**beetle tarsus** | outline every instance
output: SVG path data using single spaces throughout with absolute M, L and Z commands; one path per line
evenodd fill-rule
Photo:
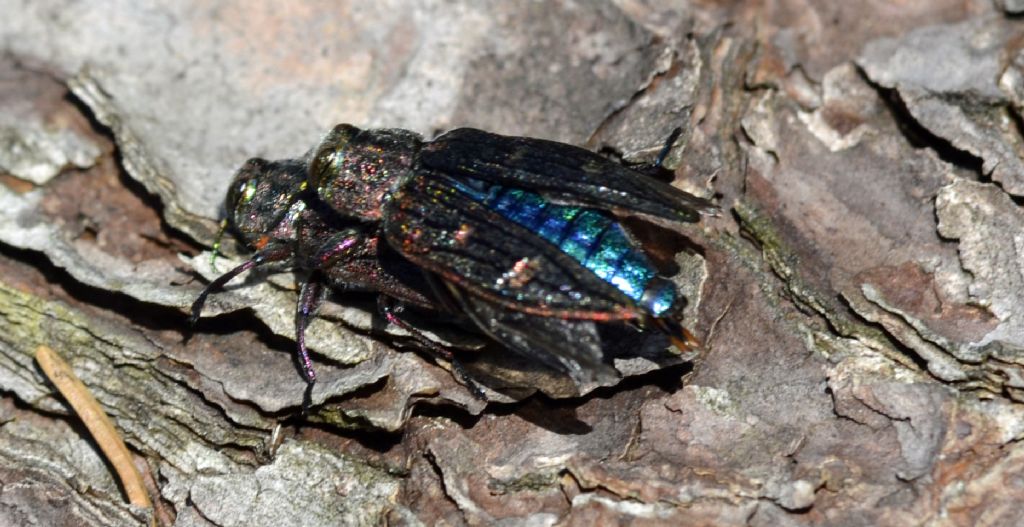
M 301 415 L 304 417 L 309 415 L 312 404 L 312 392 L 316 383 L 315 379 L 311 381 L 307 380 L 306 388 L 304 389 L 302 402 L 301 409 Z

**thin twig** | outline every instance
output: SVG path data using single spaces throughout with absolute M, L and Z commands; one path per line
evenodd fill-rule
M 59 355 L 47 346 L 42 345 L 37 348 L 35 358 L 47 377 L 57 388 L 84 424 L 106 457 L 114 468 L 132 505 L 148 508 L 153 507 L 141 477 L 133 462 L 132 457 L 111 421 L 88 389 Z

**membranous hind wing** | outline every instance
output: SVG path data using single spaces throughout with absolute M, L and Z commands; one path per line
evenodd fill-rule
M 477 296 L 470 294 L 456 287 L 450 287 L 450 293 L 465 314 L 473 320 L 479 328 L 498 342 L 526 357 L 533 358 L 552 368 L 567 374 L 580 386 L 592 383 L 604 385 L 615 381 L 619 376 L 615 369 L 603 361 L 602 341 L 598 334 L 595 322 L 588 320 L 568 320 L 559 318 L 535 316 L 519 311 L 510 311 Z
M 417 174 L 399 188 L 384 204 L 384 231 L 388 243 L 411 261 L 451 283 L 504 308 L 540 316 L 601 321 L 638 319 L 645 315 L 631 299 L 550 243 L 481 204 L 459 190 L 443 175 L 423 172 Z
M 600 209 L 648 216 L 675 222 L 696 222 L 702 213 L 715 214 L 719 208 L 712 203 L 654 179 L 588 150 L 562 143 L 532 138 L 504 136 L 470 128 L 461 128 L 449 132 L 424 145 L 420 153 L 420 165 L 456 177 L 468 177 L 496 184 L 535 191 L 554 201 Z

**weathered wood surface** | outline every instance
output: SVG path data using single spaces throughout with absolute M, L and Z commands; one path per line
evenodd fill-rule
M 0 434 L 0 524 L 144 525 L 154 513 L 129 507 L 108 466 L 31 357 L 45 343 L 65 356 L 112 417 L 158 494 L 158 522 L 180 525 L 498 524 L 1015 525 L 1024 513 L 1024 234 L 1024 51 L 1024 26 L 1017 1 L 689 2 L 292 2 L 288 8 L 245 2 L 195 2 L 156 7 L 121 1 L 0 1 Z M 211 275 L 207 254 L 226 186 L 235 168 L 249 157 L 299 156 L 336 122 L 412 129 L 427 135 L 462 125 L 583 144 L 631 160 L 650 160 L 674 126 L 686 130 L 669 159 L 679 187 L 717 199 L 728 212 L 678 234 L 631 223 L 656 256 L 678 268 L 677 281 L 690 300 L 685 319 L 707 346 L 692 362 L 666 356 L 658 343 L 624 339 L 623 381 L 573 398 L 567 380 L 499 355 L 467 356 L 496 401 L 485 406 L 374 314 L 372 297 L 339 295 L 311 329 L 320 379 L 309 419 L 297 419 L 303 386 L 291 356 L 292 276 L 250 280 L 213 300 L 209 318 L 187 341 L 185 309 Z M 422 327 L 456 343 L 473 344 L 459 332 L 423 320 Z

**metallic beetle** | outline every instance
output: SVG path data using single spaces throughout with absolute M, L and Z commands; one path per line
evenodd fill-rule
M 407 328 L 432 351 L 449 360 L 475 393 L 479 391 L 448 352 L 416 331 L 399 316 L 404 305 L 456 315 L 506 347 L 561 370 L 580 383 L 616 375 L 603 360 L 596 324 L 622 320 L 664 331 L 681 350 L 696 343 L 675 319 L 681 301 L 673 284 L 661 275 L 616 216 L 635 215 L 666 226 L 693 221 L 719 210 L 712 203 L 675 188 L 639 170 L 578 147 L 539 139 L 503 136 L 469 128 L 455 129 L 428 142 L 413 132 L 396 129 L 361 130 L 345 123 L 334 128 L 304 159 L 271 162 L 253 158 L 239 170 L 227 194 L 228 221 L 247 246 L 256 251 L 251 259 L 210 283 L 193 305 L 193 323 L 198 318 L 207 295 L 254 266 L 273 264 L 311 271 L 302 287 L 296 315 L 298 352 L 310 387 L 316 379 L 304 342 L 304 331 L 327 287 L 378 292 L 380 308 L 389 321 Z M 674 140 L 673 135 L 658 159 L 658 166 Z

